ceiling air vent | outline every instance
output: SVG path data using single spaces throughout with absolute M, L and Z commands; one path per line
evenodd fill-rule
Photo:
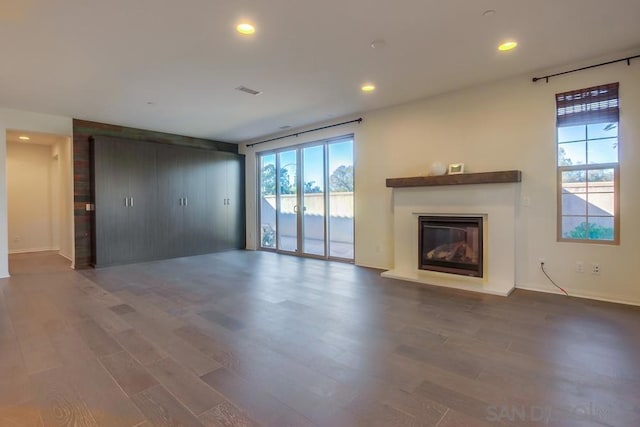
M 236 88 L 236 90 L 247 93 L 248 94 L 256 96 L 261 94 L 262 92 L 244 86 L 240 86 Z

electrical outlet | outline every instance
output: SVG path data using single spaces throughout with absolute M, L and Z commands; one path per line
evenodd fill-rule
M 595 275 L 599 275 L 600 273 L 600 268 L 599 264 L 592 264 L 592 266 L 591 273 Z
M 584 262 L 580 261 L 577 261 L 576 264 L 576 272 L 580 273 L 584 273 Z
M 539 257 L 538 260 L 540 264 L 544 264 L 545 262 L 545 258 L 543 257 Z

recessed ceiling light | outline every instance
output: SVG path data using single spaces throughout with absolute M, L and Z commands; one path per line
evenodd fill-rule
M 26 141 L 30 140 L 30 137 L 26 136 L 19 136 L 19 139 L 22 140 Z
M 246 23 L 241 23 L 237 25 L 236 29 L 240 34 L 247 35 L 251 35 L 255 33 L 255 28 L 252 24 L 248 23 L 244 22 Z
M 371 83 L 367 83 L 361 86 L 361 90 L 364 92 L 373 92 L 376 88 L 374 84 Z
M 499 45 L 498 48 L 499 51 L 509 51 L 517 47 L 518 45 L 518 43 L 514 41 L 508 41 Z

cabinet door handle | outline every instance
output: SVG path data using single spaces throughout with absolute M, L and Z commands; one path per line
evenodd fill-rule
M 129 198 L 127 197 L 125 197 L 124 202 L 125 207 L 128 207 L 129 205 Z
M 179 206 L 182 206 L 182 198 L 179 198 Z
M 188 206 L 188 199 L 186 196 L 184 199 L 184 206 Z
M 132 197 L 130 197 L 130 207 L 133 207 L 134 205 L 134 198 Z

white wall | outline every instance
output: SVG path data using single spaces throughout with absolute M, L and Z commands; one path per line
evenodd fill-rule
M 72 135 L 72 119 L 65 117 L 34 113 L 2 108 L 0 108 L 0 277 L 8 277 L 8 234 L 6 164 L 6 129 L 13 129 L 62 135 Z
M 66 137 L 51 147 L 52 157 L 55 158 L 52 169 L 52 191 L 54 195 L 52 199 L 52 209 L 54 225 L 53 234 L 53 246 L 59 249 L 59 254 L 73 261 L 73 179 L 72 146 L 71 137 Z
M 240 150 L 247 155 L 247 227 L 248 247 L 255 248 L 255 152 L 348 133 L 355 133 L 355 184 L 356 264 L 388 269 L 393 268 L 392 190 L 385 187 L 385 178 L 427 174 L 430 163 L 437 161 L 444 163 L 463 162 L 468 172 L 519 169 L 524 172 L 520 195 L 530 199 L 530 207 L 521 206 L 517 221 L 516 283 L 518 287 L 547 291 L 555 291 L 539 269 L 539 257 L 545 257 L 547 270 L 557 282 L 574 295 L 640 304 L 638 249 L 640 245 L 640 198 L 637 194 L 637 184 L 640 180 L 640 61 L 634 61 L 631 66 L 621 63 L 534 83 L 528 75 L 363 114 L 363 124 L 337 128 Z M 556 242 L 555 93 L 616 81 L 620 82 L 621 112 L 620 154 L 621 162 L 621 242 L 620 246 Z M 601 275 L 575 272 L 575 261 L 583 261 L 586 266 L 598 262 L 601 267 Z M 569 64 L 558 71 L 573 67 Z M 594 63 L 598 59 L 578 65 Z
M 52 178 L 53 172 L 57 167 L 52 158 L 52 146 L 13 142 L 7 142 L 7 185 L 9 244 L 9 253 L 16 253 L 58 249 L 59 241 L 59 213 L 53 208 L 58 206 L 57 202 L 58 196 L 58 185 Z

